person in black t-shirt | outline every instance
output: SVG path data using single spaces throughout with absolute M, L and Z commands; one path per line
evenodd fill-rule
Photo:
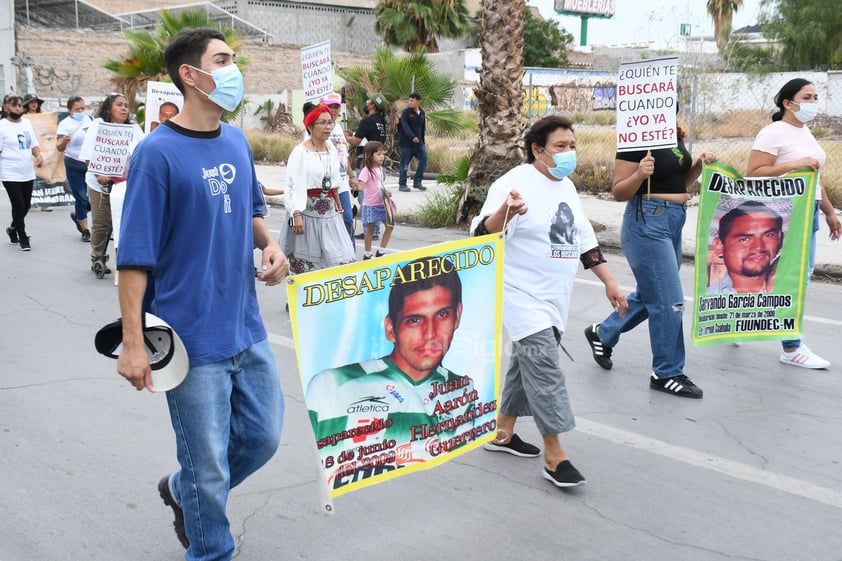
M 629 331 L 648 318 L 651 351 L 653 355 L 650 382 L 651 389 L 682 397 L 701 398 L 704 393 L 684 374 L 685 356 L 682 319 L 684 308 L 684 298 L 678 270 L 682 260 L 681 235 L 685 220 L 685 206 L 690 197 L 686 189 L 699 178 L 703 162 L 710 163 L 718 158 L 706 152 L 694 163 L 683 142 L 684 132 L 677 128 L 677 147 L 645 151 L 621 152 L 616 155 L 612 192 L 616 200 L 627 201 L 622 227 L 621 242 L 623 251 L 635 276 L 637 287 L 627 298 L 628 310 L 624 317 L 615 311 L 602 322 L 586 328 L 585 335 L 597 364 L 607 370 L 612 368 L 611 350 L 619 341 L 620 334 Z
M 356 159 L 355 172 L 357 179 L 362 166 L 363 152 L 362 147 L 366 142 L 376 141 L 385 145 L 387 140 L 387 127 L 383 112 L 386 106 L 385 98 L 380 94 L 373 94 L 364 102 L 367 116 L 361 119 L 354 134 L 349 130 L 345 131 L 347 140 L 352 147 L 356 147 Z M 375 224 L 373 240 L 379 239 L 380 222 Z M 361 209 L 363 202 L 363 191 L 360 189 L 357 195 Z M 364 239 L 364 232 L 355 236 L 356 239 Z

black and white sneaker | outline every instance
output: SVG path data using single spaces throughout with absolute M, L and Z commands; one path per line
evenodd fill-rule
M 545 466 L 542 473 L 544 478 L 556 486 L 562 488 L 566 488 L 578 486 L 585 484 L 586 480 L 578 470 L 573 466 L 569 460 L 565 460 L 558 465 L 555 471 L 551 472 Z
M 30 238 L 24 234 L 18 234 L 19 244 L 19 249 L 22 251 L 31 251 L 31 247 Z
M 12 227 L 8 227 L 7 229 L 6 227 L 6 232 L 9 237 L 11 245 L 12 244 L 18 244 L 19 240 L 18 235 L 16 229 Z
M 662 392 L 678 396 L 692 398 L 703 398 L 703 390 L 697 386 L 686 376 L 682 374 L 674 377 L 663 378 L 659 378 L 653 373 L 650 378 L 650 388 Z
M 484 449 L 497 452 L 505 452 L 520 457 L 536 457 L 540 455 L 540 448 L 524 441 L 515 433 L 508 443 L 503 444 L 492 440 L 484 445 Z
M 612 352 L 612 347 L 605 346 L 601 341 L 598 335 L 599 324 L 593 324 L 585 329 L 584 334 L 592 350 L 593 358 L 598 365 L 604 369 L 609 370 L 613 368 L 613 362 L 611 358 Z

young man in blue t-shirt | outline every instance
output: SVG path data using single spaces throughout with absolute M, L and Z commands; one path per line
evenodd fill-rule
M 117 264 L 121 273 L 119 293 L 123 322 L 123 350 L 118 359 L 118 371 L 138 390 L 154 390 L 142 333 L 142 312 L 150 312 L 165 320 L 181 338 L 189 355 L 190 369 L 183 383 L 166 393 L 181 469 L 159 481 L 158 490 L 165 503 L 174 510 L 176 535 L 187 550 L 186 560 L 230 560 L 235 547 L 225 510 L 229 491 L 270 459 L 279 445 L 284 407 L 276 364 L 257 305 L 253 263 L 253 248 L 262 249 L 262 269 L 257 278 L 268 285 L 279 285 L 288 270 L 288 261 L 263 222 L 265 209 L 248 143 L 240 130 L 219 121 L 224 109 L 233 111 L 243 98 L 243 82 L 232 51 L 219 31 L 208 29 L 185 29 L 175 36 L 164 54 L 170 79 L 184 95 L 183 111 L 158 127 L 136 148 L 130 165 Z

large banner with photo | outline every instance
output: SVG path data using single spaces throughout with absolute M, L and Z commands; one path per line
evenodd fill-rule
M 695 287 L 692 338 L 698 346 L 730 342 L 794 339 L 801 337 L 805 288 L 808 278 L 817 173 L 809 170 L 792 172 L 782 177 L 743 178 L 736 170 L 722 163 L 716 163 L 703 168 L 695 261 Z
M 147 86 L 145 109 L 145 123 L 144 133 L 147 135 L 157 128 L 160 124 L 165 122 L 179 113 L 183 107 L 184 100 L 183 95 L 174 84 L 166 82 L 148 81 Z
M 35 168 L 36 175 L 31 202 L 33 206 L 60 206 L 73 204 L 74 200 L 71 189 L 65 183 L 66 179 L 63 154 L 57 150 L 57 129 L 59 120 L 64 115 L 54 112 L 45 113 L 30 113 L 23 116 L 30 121 L 38 139 L 40 151 L 43 159 L 43 165 Z
M 460 240 L 290 277 L 287 292 L 301 378 L 322 470 L 332 498 L 356 489 L 441 464 L 475 448 L 495 437 L 500 364 L 503 244 L 499 234 Z

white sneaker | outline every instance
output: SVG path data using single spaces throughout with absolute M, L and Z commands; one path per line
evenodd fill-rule
M 786 352 L 782 352 L 779 359 L 781 363 L 787 364 L 804 368 L 815 369 L 825 369 L 829 367 L 831 363 L 812 352 L 803 342 L 795 351 L 790 353 Z

